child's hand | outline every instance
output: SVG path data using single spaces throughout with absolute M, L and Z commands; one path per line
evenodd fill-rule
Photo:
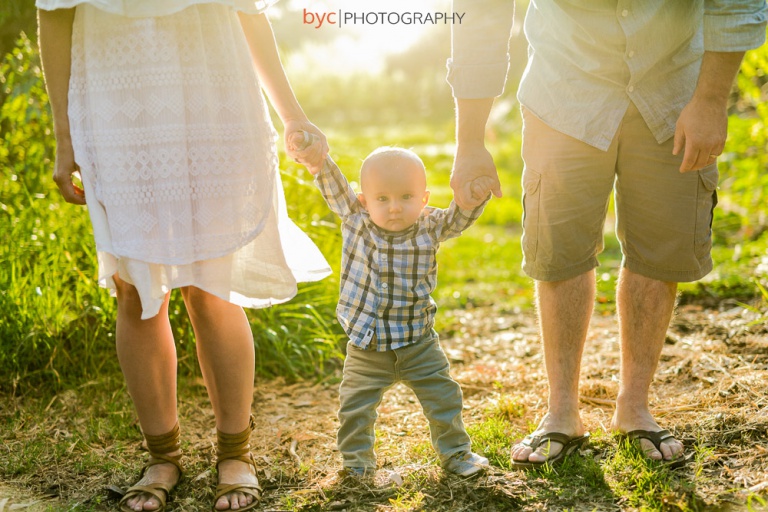
M 501 197 L 502 193 L 497 171 L 492 157 L 482 144 L 468 147 L 462 146 L 457 149 L 451 176 L 450 185 L 454 192 L 454 196 L 457 203 L 462 209 L 473 209 L 480 205 L 491 193 L 497 197 Z
M 318 128 L 308 122 L 288 122 L 285 127 L 285 147 L 287 155 L 295 161 L 307 167 L 311 174 L 315 175 L 322 169 L 324 162 L 329 150 L 325 136 Z
M 496 184 L 496 182 L 491 177 L 484 176 L 476 178 L 471 182 L 470 187 L 471 196 L 473 201 L 485 201 L 492 193 L 491 191 Z

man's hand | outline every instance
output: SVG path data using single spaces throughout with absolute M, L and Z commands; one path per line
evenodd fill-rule
M 483 145 L 474 145 L 469 148 L 459 148 L 456 154 L 451 176 L 450 185 L 454 192 L 456 203 L 463 209 L 472 209 L 478 206 L 487 198 L 489 193 L 493 193 L 497 197 L 501 197 L 502 193 L 496 167 L 490 154 Z
M 57 146 L 53 179 L 57 185 L 62 195 L 67 202 L 80 205 L 86 204 L 84 190 L 73 182 L 73 178 L 79 177 L 79 167 L 76 163 L 74 157 L 74 152 L 71 143 L 65 140 L 57 140 Z
M 678 118 L 674 138 L 673 154 L 677 155 L 684 149 L 683 160 L 680 168 L 681 172 L 695 171 L 713 163 L 723 151 L 727 134 L 727 104 L 728 96 L 745 52 L 721 52 L 705 51 L 695 92 L 692 99 L 685 107 Z
M 674 138 L 673 154 L 678 155 L 684 148 L 683 159 L 680 169 L 681 172 L 697 171 L 715 162 L 717 158 L 723 151 L 727 134 L 727 112 L 725 102 L 717 100 L 703 100 L 694 97 L 683 110 L 677 122 Z
M 315 175 L 321 170 L 329 149 L 325 135 L 314 125 L 308 121 L 290 121 L 285 123 L 285 146 L 286 154 L 295 161 L 307 167 L 311 174 Z M 291 142 L 298 139 L 302 140 L 304 136 L 302 132 L 306 132 L 310 134 L 312 141 L 310 145 L 305 148 L 301 149 Z

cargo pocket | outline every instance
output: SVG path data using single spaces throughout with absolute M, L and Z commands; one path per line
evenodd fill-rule
M 706 257 L 710 252 L 712 244 L 711 230 L 713 218 L 713 212 L 718 200 L 716 190 L 719 178 L 719 174 L 716 165 L 712 165 L 711 168 L 699 171 L 699 179 L 697 195 L 697 204 L 696 221 L 694 241 L 695 247 L 695 254 L 697 258 Z
M 525 260 L 529 263 L 535 261 L 538 244 L 540 197 L 541 175 L 527 168 L 523 170 L 522 181 L 522 185 L 523 195 L 522 199 L 523 213 L 522 222 L 523 226 L 522 245 Z

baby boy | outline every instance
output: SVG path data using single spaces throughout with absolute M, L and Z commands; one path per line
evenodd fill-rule
M 374 448 L 376 411 L 385 391 L 400 381 L 414 391 L 429 422 L 432 443 L 446 471 L 463 476 L 475 474 L 489 464 L 487 459 L 472 452 L 462 418 L 462 394 L 459 384 L 449 376 L 449 364 L 433 327 L 437 306 L 431 296 L 436 284 L 436 253 L 441 241 L 458 236 L 479 217 L 486 203 L 472 210 L 462 210 L 453 201 L 448 209 L 429 207 L 425 165 L 414 152 L 399 148 L 383 147 L 375 150 L 363 162 L 360 174 L 361 194 L 356 194 L 330 157 L 315 177 L 316 183 L 332 211 L 340 217 L 343 241 L 339 299 L 337 317 L 349 338 L 340 391 L 339 428 L 337 441 L 346 474 L 357 478 L 372 474 L 377 466 Z

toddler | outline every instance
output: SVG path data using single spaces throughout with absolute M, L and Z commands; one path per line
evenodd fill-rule
M 449 363 L 438 342 L 438 336 L 433 327 L 437 307 L 430 294 L 436 286 L 436 253 L 441 241 L 458 236 L 478 218 L 486 202 L 473 210 L 462 210 L 453 201 L 448 209 L 428 207 L 425 165 L 414 152 L 399 148 L 383 147 L 375 150 L 363 162 L 360 174 L 361 194 L 356 194 L 333 161 L 328 157 L 323 168 L 315 173 L 315 181 L 329 206 L 342 220 L 343 249 L 337 317 L 349 338 L 340 392 L 338 444 L 346 474 L 357 478 L 375 473 L 376 461 L 374 450 L 376 411 L 385 391 L 401 381 L 414 391 L 429 422 L 432 443 L 445 470 L 466 477 L 481 471 L 489 460 L 470 451 L 470 440 L 462 420 L 462 394 L 459 384 L 449 376 Z M 296 146 L 300 149 L 308 144 L 299 140 Z

